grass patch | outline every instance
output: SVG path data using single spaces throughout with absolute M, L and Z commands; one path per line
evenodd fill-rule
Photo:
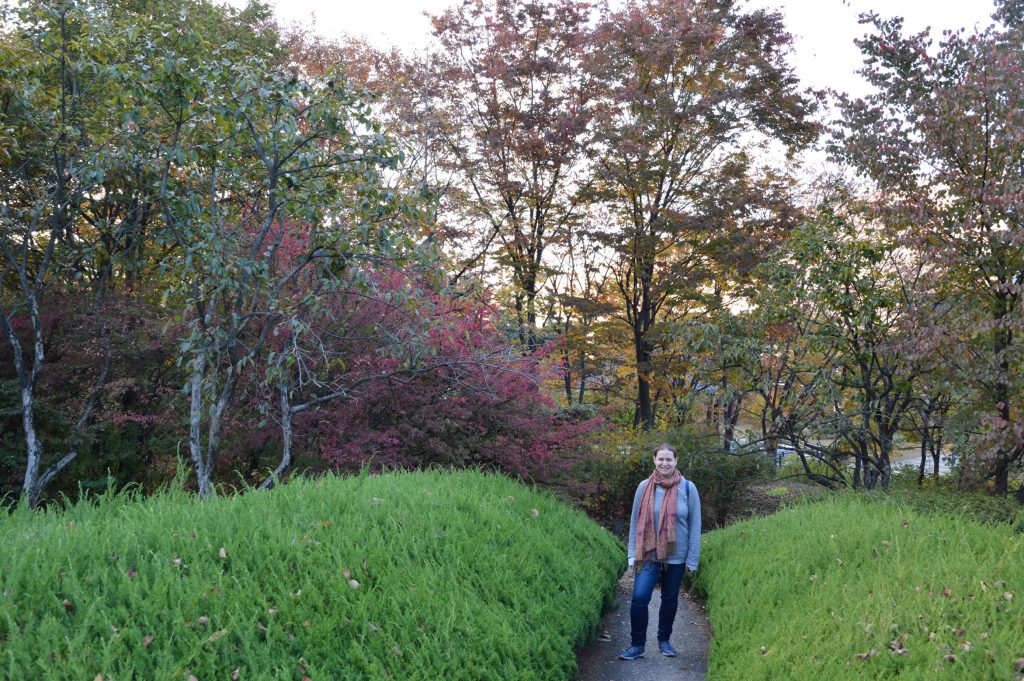
M 1024 611 L 1024 536 L 1008 525 L 993 525 L 937 512 L 921 513 L 891 497 L 881 503 L 862 494 L 848 493 L 786 509 L 773 516 L 743 522 L 705 535 L 695 591 L 704 593 L 715 633 L 710 660 L 709 680 L 794 679 L 995 679 L 1016 681 L 1022 677 L 1014 663 L 1024 656 Z
M 190 673 L 200 679 L 430 679 L 570 679 L 577 673 L 574 652 L 589 637 L 604 607 L 613 603 L 615 583 L 625 561 L 623 546 L 597 525 L 551 498 L 501 477 L 476 473 L 417 473 L 296 481 L 271 493 L 252 493 L 200 502 L 187 494 L 171 492 L 140 500 L 117 494 L 61 511 L 31 512 L 21 509 L 0 521 L 0 677 L 44 679 L 185 679 Z
M 982 523 L 1013 525 L 1024 529 L 1024 508 L 1011 496 L 1000 496 L 987 493 L 981 490 L 956 490 L 955 481 L 951 476 L 945 476 L 938 479 L 928 478 L 919 486 L 914 475 L 901 472 L 894 476 L 888 495 L 890 499 L 926 514 L 943 514 L 970 518 Z

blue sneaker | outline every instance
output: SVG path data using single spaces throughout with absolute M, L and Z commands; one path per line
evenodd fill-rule
M 668 641 L 659 641 L 658 646 L 660 651 L 664 656 L 669 657 L 673 657 L 677 656 L 677 651 L 673 647 Z
M 620 653 L 618 657 L 622 660 L 634 660 L 645 655 L 644 647 L 635 645 L 632 645 Z

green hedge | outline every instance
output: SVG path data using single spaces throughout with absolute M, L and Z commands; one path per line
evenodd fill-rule
M 1024 536 L 1008 525 L 992 525 L 941 513 L 922 514 L 885 496 L 845 493 L 820 502 L 795 506 L 769 517 L 740 523 L 704 536 L 701 567 L 694 588 L 706 595 L 708 613 L 715 631 L 708 679 L 754 681 L 760 679 L 818 680 L 823 679 L 999 679 L 1016 681 L 1022 677 L 1016 666 L 1024 664 Z
M 270 493 L 251 493 L 201 502 L 182 492 L 169 492 L 141 500 L 114 494 L 60 511 L 33 512 L 23 509 L 0 519 L 0 677 L 44 679 L 214 679 L 473 679 L 570 679 L 577 673 L 574 652 L 592 633 L 602 611 L 613 602 L 616 579 L 626 562 L 622 545 L 583 515 L 503 477 L 476 473 L 418 473 L 295 481 Z

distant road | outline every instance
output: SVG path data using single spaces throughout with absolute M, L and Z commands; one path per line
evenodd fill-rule
M 894 469 L 900 466 L 910 466 L 916 470 L 920 464 L 920 454 L 911 455 L 892 456 L 891 460 L 891 464 Z M 950 468 L 944 456 L 940 457 L 939 474 L 946 474 L 950 472 Z M 926 474 L 930 474 L 933 470 L 931 457 L 929 456 L 926 463 Z

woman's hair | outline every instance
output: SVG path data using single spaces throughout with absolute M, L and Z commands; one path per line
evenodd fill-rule
M 652 456 L 656 457 L 658 452 L 663 450 L 667 450 L 671 452 L 674 458 L 678 458 L 677 451 L 670 443 L 664 442 L 655 447 Z

